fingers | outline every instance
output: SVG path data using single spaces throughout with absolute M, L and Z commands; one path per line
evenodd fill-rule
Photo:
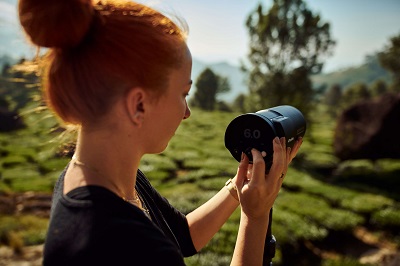
M 269 174 L 269 175 L 273 176 L 277 176 L 279 178 L 284 171 L 286 163 L 286 144 L 284 138 L 279 139 L 277 136 L 273 141 L 273 148 L 274 152 L 273 161 Z
M 250 180 L 252 175 L 253 169 L 253 164 L 249 164 L 247 170 L 247 179 Z
M 297 154 L 298 150 L 299 150 L 301 145 L 303 141 L 303 138 L 301 137 L 299 137 L 296 141 L 292 149 L 291 150 L 288 163 L 289 163 L 294 159 Z
M 286 173 L 289 165 L 292 160 L 296 155 L 302 143 L 302 137 L 298 138 L 292 148 L 287 147 L 285 137 L 275 137 L 273 141 L 273 151 L 274 153 L 272 165 L 268 175 L 269 176 L 278 177 L 272 179 L 277 180 L 283 180 L 283 177 Z M 243 188 L 244 184 L 248 182 L 256 184 L 264 180 L 265 180 L 265 162 L 263 157 L 261 153 L 257 149 L 252 149 L 251 151 L 253 159 L 253 163 L 249 165 L 249 159 L 243 152 L 241 161 L 237 173 L 236 185 L 239 189 Z
M 251 178 L 250 182 L 253 184 L 257 185 L 257 184 L 265 181 L 265 163 L 264 159 L 259 151 L 255 149 L 252 149 L 251 151 L 253 159 L 253 165 L 251 171 L 252 171 Z
M 242 154 L 241 163 L 240 161 L 238 169 L 237 171 L 236 186 L 239 190 L 240 192 L 243 187 L 245 180 L 247 180 L 247 173 L 248 169 L 249 161 L 248 157 L 243 153 Z

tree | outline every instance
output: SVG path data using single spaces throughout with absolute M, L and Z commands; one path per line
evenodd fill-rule
M 363 100 L 367 100 L 371 98 L 371 94 L 366 84 L 361 82 L 353 84 L 344 91 L 342 99 L 343 99 L 343 104 L 345 108 Z
M 248 82 L 250 93 L 256 102 L 252 105 L 257 108 L 264 108 L 282 104 L 291 104 L 302 110 L 303 114 L 308 113 L 311 107 L 310 102 L 314 96 L 309 75 L 318 73 L 322 70 L 324 58 L 331 53 L 334 43 L 330 36 L 330 23 L 323 22 L 320 15 L 311 13 L 303 0 L 274 0 L 272 6 L 265 15 L 262 3 L 248 18 L 246 24 L 249 30 L 250 40 L 250 52 L 248 58 L 250 66 L 242 66 L 249 74 Z
M 5 63 L 3 66 L 1 74 L 2 72 L 2 77 L 7 77 L 8 73 L 9 75 L 9 69 L 10 71 L 11 65 L 9 63 Z
M 378 97 L 386 93 L 388 90 L 386 82 L 381 79 L 379 79 L 375 81 L 370 87 L 371 96 L 374 97 Z
M 329 106 L 337 106 L 339 103 L 341 99 L 342 95 L 342 89 L 340 85 L 338 84 L 333 84 L 328 90 L 325 95 L 325 103 Z
M 391 38 L 391 43 L 386 47 L 384 51 L 379 53 L 378 56 L 381 65 L 386 69 L 392 73 L 393 77 L 393 84 L 391 89 L 396 92 L 400 92 L 400 33 L 399 35 Z
M 235 111 L 244 112 L 245 112 L 245 107 L 246 95 L 245 95 L 242 93 L 237 96 L 233 102 L 232 106 Z
M 328 112 L 332 117 L 336 117 L 340 108 L 339 108 L 341 103 L 342 95 L 342 89 L 340 85 L 338 84 L 334 84 L 326 91 L 325 96 L 325 104 L 326 104 L 328 108 Z
M 196 91 L 192 100 L 191 103 L 192 106 L 201 108 L 201 109 L 210 111 L 215 109 L 217 104 L 217 96 L 222 93 L 228 92 L 230 90 L 230 86 L 227 78 L 216 75 L 210 68 L 206 68 L 199 76 L 196 81 L 195 85 L 196 87 Z M 221 106 L 221 104 L 218 105 Z

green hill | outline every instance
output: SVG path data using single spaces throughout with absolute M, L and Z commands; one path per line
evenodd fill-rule
M 378 60 L 377 55 L 367 56 L 364 64 L 336 71 L 329 73 L 324 73 L 312 76 L 311 78 L 315 88 L 325 86 L 328 88 L 335 84 L 339 84 L 343 89 L 355 83 L 361 82 L 370 85 L 375 81 L 380 79 L 388 83 L 391 83 L 391 78 L 390 73 L 381 67 Z

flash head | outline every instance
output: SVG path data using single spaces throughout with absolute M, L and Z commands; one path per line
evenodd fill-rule
M 225 133 L 225 146 L 236 160 L 240 162 L 242 152 L 246 154 L 252 164 L 252 158 L 251 149 L 254 148 L 261 152 L 264 158 L 266 165 L 266 170 L 269 170 L 272 164 L 273 152 L 272 142 L 275 137 L 285 137 L 287 147 L 293 147 L 294 143 L 299 137 L 303 137 L 306 131 L 306 120 L 300 111 L 294 107 L 287 105 L 282 105 L 252 113 L 243 114 L 238 116 L 230 122 Z

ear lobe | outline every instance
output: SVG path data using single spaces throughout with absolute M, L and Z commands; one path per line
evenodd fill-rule
M 145 91 L 143 89 L 139 88 L 133 88 L 127 93 L 126 97 L 126 101 L 125 103 L 128 117 L 135 126 L 141 127 L 142 124 L 144 120 L 145 109 L 144 106 L 144 102 L 146 95 Z

